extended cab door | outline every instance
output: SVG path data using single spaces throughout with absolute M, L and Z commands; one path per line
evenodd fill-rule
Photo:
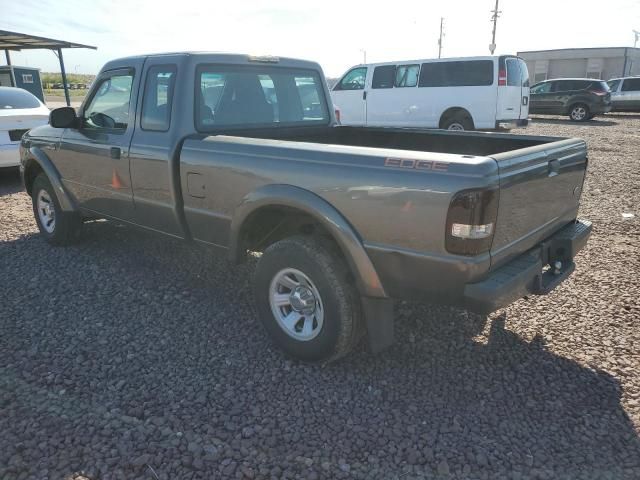
M 184 231 L 180 221 L 178 187 L 179 178 L 174 169 L 177 165 L 180 133 L 179 128 L 185 125 L 176 124 L 178 105 L 175 101 L 178 71 L 183 75 L 185 70 L 185 55 L 165 55 L 152 57 L 145 62 L 136 117 L 136 126 L 130 148 L 130 161 L 131 181 L 136 212 L 136 224 L 179 237 L 184 237 Z M 182 107 L 193 104 L 191 100 L 182 102 Z
M 79 114 L 79 126 L 65 130 L 60 141 L 59 169 L 65 185 L 71 190 L 81 207 L 107 216 L 130 221 L 134 218 L 134 208 L 129 169 L 129 145 L 134 130 L 135 108 L 138 81 L 136 74 L 142 65 L 142 59 L 123 67 L 102 72 L 94 83 L 94 87 L 80 109 Z
M 343 125 L 365 125 L 366 121 L 366 100 L 367 92 L 365 88 L 368 68 L 364 67 L 356 67 L 347 72 L 339 82 L 334 87 L 331 93 L 334 106 L 338 108 L 341 116 L 340 120 Z

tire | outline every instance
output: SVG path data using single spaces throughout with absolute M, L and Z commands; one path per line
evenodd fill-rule
M 258 316 L 274 343 L 288 355 L 296 359 L 308 362 L 326 362 L 333 361 L 347 354 L 362 336 L 362 316 L 360 299 L 343 259 L 330 243 L 311 236 L 294 236 L 275 242 L 264 251 L 257 265 L 254 282 L 255 297 Z
M 60 246 L 71 244 L 77 239 L 81 228 L 81 222 L 79 217 L 76 213 L 63 212 L 54 190 L 48 178 L 44 173 L 40 173 L 34 181 L 32 188 L 32 204 L 35 219 L 41 234 L 47 242 L 53 245 Z
M 461 113 L 455 113 L 455 114 L 444 119 L 442 123 L 442 128 L 447 130 L 458 131 L 467 131 L 474 130 L 473 122 L 469 116 L 465 114 Z
M 578 103 L 571 106 L 569 110 L 569 116 L 570 120 L 577 122 L 583 122 L 588 120 L 592 117 L 588 106 L 582 103 Z

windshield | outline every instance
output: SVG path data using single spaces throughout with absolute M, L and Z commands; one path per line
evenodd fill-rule
M 0 88 L 0 109 L 20 109 L 39 108 L 41 105 L 37 98 L 27 91 L 20 88 L 9 87 L 7 88 Z
M 209 131 L 223 127 L 236 126 L 260 126 L 328 124 L 329 118 L 322 81 L 318 73 L 313 70 L 281 68 L 270 66 L 217 66 L 203 66 L 198 69 L 198 90 L 196 94 L 196 126 L 199 131 Z

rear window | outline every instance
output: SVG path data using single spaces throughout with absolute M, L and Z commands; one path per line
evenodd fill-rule
M 490 60 L 472 60 L 468 61 L 436 62 L 422 64 L 419 81 L 419 87 L 440 87 L 463 86 L 488 86 L 493 84 L 494 78 L 494 63 Z
M 165 131 L 169 130 L 172 103 L 176 72 L 176 68 L 174 65 L 152 66 L 148 72 L 145 86 L 142 111 L 141 126 L 143 130 L 161 131 Z
M 520 70 L 520 66 L 516 58 L 506 60 L 507 78 L 507 86 L 515 86 L 520 87 L 522 83 L 521 73 Z
M 18 88 L 13 88 L 9 87 L 7 88 L 0 88 L 0 109 L 4 110 L 11 109 L 22 109 L 37 108 L 41 106 L 41 104 L 35 96 L 25 90 Z
M 604 81 L 598 81 L 596 82 L 592 82 L 589 88 L 594 90 L 599 91 L 609 92 L 610 90 L 608 83 Z
M 327 124 L 329 119 L 322 81 L 315 70 L 279 68 L 270 66 L 233 66 L 213 65 L 199 67 L 197 71 L 196 112 L 196 126 L 199 131 L 207 131 L 230 126 L 275 126 L 280 124 L 293 125 Z

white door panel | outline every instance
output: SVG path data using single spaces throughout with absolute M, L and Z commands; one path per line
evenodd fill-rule
M 334 106 L 340 110 L 340 122 L 344 125 L 365 125 L 366 121 L 366 101 L 363 99 L 365 90 L 340 90 L 331 92 L 332 99 Z

